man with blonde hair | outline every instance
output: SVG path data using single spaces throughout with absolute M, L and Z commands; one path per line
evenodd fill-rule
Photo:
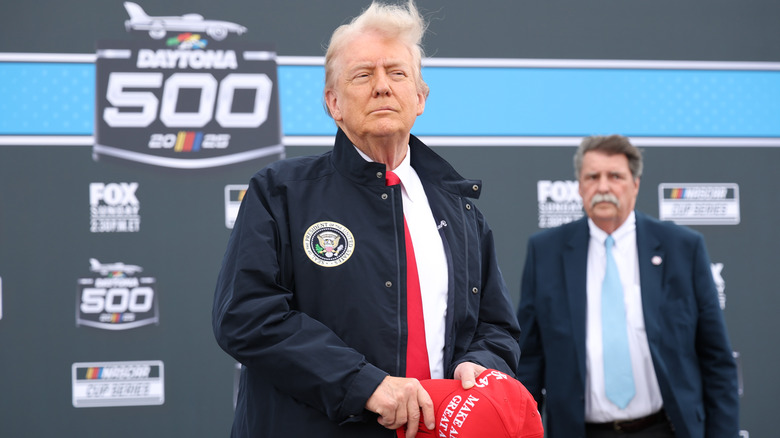
M 488 368 L 512 375 L 519 356 L 519 329 L 495 255 L 492 232 L 471 199 L 480 196 L 481 181 L 465 179 L 410 132 L 417 116 L 422 115 L 429 90 L 421 75 L 423 20 L 412 1 L 403 6 L 374 3 L 359 16 L 333 33 L 326 57 L 325 105 L 338 127 L 333 150 L 320 156 L 289 159 L 273 163 L 253 176 L 236 220 L 216 288 L 213 315 L 214 334 L 220 346 L 243 365 L 232 437 L 393 437 L 398 429 L 413 438 L 420 427 L 434 429 L 433 402 L 419 380 L 455 378 L 467 389 L 475 385 L 477 377 Z

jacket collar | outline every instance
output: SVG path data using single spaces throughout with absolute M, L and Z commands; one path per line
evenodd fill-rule
M 482 184 L 481 180 L 465 179 L 446 161 L 423 143 L 416 137 L 410 134 L 411 163 L 424 185 L 430 184 L 438 186 L 447 191 L 459 196 L 478 198 L 481 193 Z M 362 158 L 344 132 L 340 128 L 336 135 L 332 158 L 333 164 L 339 173 L 361 185 L 370 185 L 385 186 L 385 165 L 381 163 L 368 162 Z

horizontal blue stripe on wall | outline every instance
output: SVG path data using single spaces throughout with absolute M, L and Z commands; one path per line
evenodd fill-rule
M 620 133 L 630 136 L 686 137 L 780 137 L 780 70 L 706 70 L 607 68 L 580 68 L 450 67 L 428 66 L 422 70 L 431 91 L 424 113 L 417 121 L 412 133 L 423 136 L 576 136 L 594 134 Z M 94 126 L 95 70 L 93 63 L 50 63 L 0 62 L 0 135 L 92 135 Z M 323 109 L 322 94 L 324 70 L 322 66 L 300 65 L 280 65 L 278 69 L 282 121 L 284 136 L 333 135 L 336 126 Z

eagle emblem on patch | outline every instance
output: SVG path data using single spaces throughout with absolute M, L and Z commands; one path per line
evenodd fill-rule
M 309 259 L 316 264 L 325 267 L 332 267 L 341 265 L 348 260 L 354 251 L 355 247 L 355 242 L 352 234 L 349 229 L 338 223 L 327 221 L 322 221 L 311 225 L 304 234 L 303 243 L 304 250 Z

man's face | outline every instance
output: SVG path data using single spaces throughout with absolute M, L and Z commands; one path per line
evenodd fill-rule
M 358 143 L 366 139 L 384 137 L 408 137 L 417 116 L 422 114 L 425 104 L 425 96 L 416 88 L 416 72 L 411 51 L 400 42 L 372 33 L 360 35 L 344 46 L 335 60 L 336 74 L 333 88 L 325 92 L 326 102 L 332 115 L 352 141 Z
M 610 234 L 624 222 L 634 208 L 639 188 L 639 179 L 633 178 L 628 163 L 628 158 L 622 154 L 608 155 L 599 151 L 589 151 L 584 154 L 579 179 L 579 192 L 582 198 L 585 211 L 598 227 Z

